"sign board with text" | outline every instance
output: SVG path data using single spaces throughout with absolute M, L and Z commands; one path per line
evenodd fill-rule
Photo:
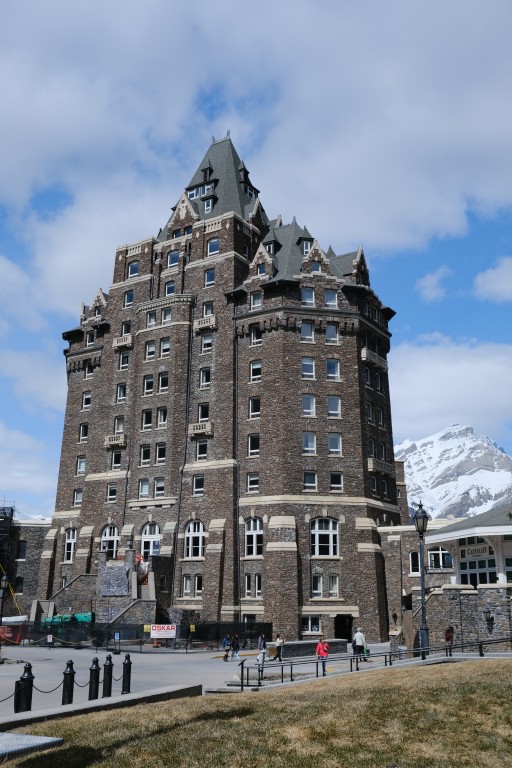
M 152 624 L 151 627 L 150 638 L 162 638 L 167 639 L 176 637 L 176 624 Z

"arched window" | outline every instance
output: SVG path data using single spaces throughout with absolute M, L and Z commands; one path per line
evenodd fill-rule
M 77 532 L 75 528 L 68 528 L 65 533 L 65 542 L 64 561 L 69 562 L 73 561 L 75 551 L 76 547 L 76 538 Z
M 101 551 L 107 552 L 107 559 L 114 559 L 117 557 L 117 553 L 119 540 L 119 532 L 117 527 L 113 525 L 108 525 L 103 530 L 101 536 Z
M 263 554 L 263 521 L 259 518 L 251 518 L 246 521 L 245 526 L 245 556 L 254 556 Z
M 332 557 L 338 555 L 338 524 L 336 520 L 329 518 L 316 518 L 311 523 L 311 556 L 328 556 Z
M 142 553 L 145 560 L 154 555 L 159 555 L 160 551 L 160 528 L 156 523 L 150 522 L 145 525 L 142 532 Z
M 188 523 L 185 530 L 185 558 L 204 557 L 205 549 L 205 538 L 204 525 L 199 521 L 195 520 Z
M 420 572 L 419 557 L 419 553 L 416 551 L 414 551 L 409 553 L 410 565 L 410 574 L 419 574 Z

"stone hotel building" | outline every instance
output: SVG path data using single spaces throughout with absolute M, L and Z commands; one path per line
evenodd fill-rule
M 95 610 L 97 621 L 147 622 L 181 616 L 186 622 L 267 621 L 289 639 L 323 633 L 331 637 L 349 637 L 353 621 L 364 624 L 368 640 L 388 639 L 388 623 L 384 565 L 377 525 L 398 525 L 404 521 L 397 500 L 387 360 L 393 311 L 381 302 L 371 286 L 363 249 L 339 256 L 296 222 L 268 217 L 249 173 L 228 137 L 212 143 L 159 234 L 116 249 L 112 286 L 83 308 L 78 326 L 65 332 L 68 392 L 55 513 L 43 547 L 39 576 L 40 598 L 60 610 Z

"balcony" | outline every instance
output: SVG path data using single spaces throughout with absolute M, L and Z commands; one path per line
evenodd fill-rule
M 368 472 L 376 472 L 394 476 L 395 474 L 395 467 L 394 463 L 387 462 L 374 458 L 368 458 Z
M 108 448 L 109 447 L 126 447 L 126 436 L 123 432 L 118 434 L 109 435 L 104 438 L 104 447 Z
M 188 430 L 188 435 L 191 437 L 208 437 L 213 436 L 213 423 L 208 420 L 208 421 L 193 423 L 189 425 Z
M 193 331 L 198 332 L 205 330 L 216 330 L 217 326 L 215 315 L 208 315 L 210 316 L 203 317 L 194 321 L 193 326 Z
M 113 339 L 113 345 L 112 345 L 114 349 L 127 348 L 131 348 L 133 345 L 133 337 L 131 333 L 123 336 L 117 337 Z
M 368 362 L 372 363 L 377 366 L 386 371 L 388 370 L 387 360 L 376 353 L 372 351 L 365 347 L 361 348 L 361 360 L 364 362 Z

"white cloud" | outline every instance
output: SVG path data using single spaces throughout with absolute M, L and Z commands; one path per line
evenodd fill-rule
M 448 267 L 444 265 L 432 273 L 429 273 L 418 279 L 415 284 L 415 288 L 418 292 L 422 300 L 427 303 L 440 301 L 445 297 L 446 291 L 445 287 L 441 284 L 442 280 L 452 275 L 453 271 Z
M 60 349 L 58 354 L 57 349 L 49 347 L 45 350 L 16 351 L 4 348 L 0 352 L 0 376 L 6 379 L 12 379 L 14 396 L 17 400 L 20 408 L 29 413 L 37 413 L 39 419 L 47 411 L 60 413 L 64 410 L 66 391 L 65 365 Z
M 512 257 L 502 257 L 495 266 L 477 275 L 474 281 L 474 290 L 476 297 L 482 300 L 488 300 L 496 302 L 512 301 Z
M 510 394 L 512 390 L 512 345 L 506 344 L 480 343 L 476 341 L 457 341 L 437 335 L 414 342 L 395 345 L 390 357 L 390 387 L 392 402 L 394 441 L 398 443 L 407 438 L 417 440 L 444 428 L 453 423 L 467 424 L 473 426 L 477 433 L 484 434 L 499 443 L 512 440 L 512 421 L 510 409 Z

